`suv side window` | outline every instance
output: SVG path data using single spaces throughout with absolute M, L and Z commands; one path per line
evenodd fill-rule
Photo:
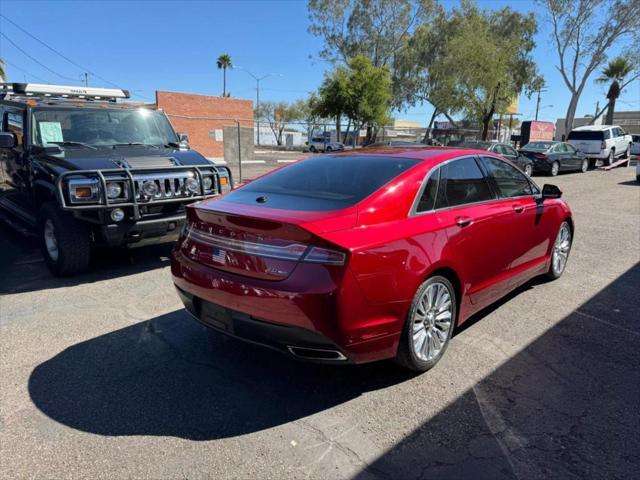
M 515 168 L 505 162 L 492 157 L 481 157 L 487 171 L 494 181 L 496 185 L 501 198 L 509 198 L 528 195 L 532 195 L 531 185 L 528 179 L 520 172 Z
M 611 138 L 612 137 L 612 133 L 614 133 L 610 130 L 612 129 L 608 129 L 603 132 L 604 136 L 604 139 L 607 140 Z
M 486 201 L 494 198 L 488 184 L 487 180 L 473 157 L 465 157 L 451 162 L 440 167 L 440 179 L 436 202 L 436 208 L 443 208 Z
M 420 199 L 417 207 L 415 212 L 424 212 L 429 211 L 434 209 L 436 197 L 440 175 L 440 168 L 437 168 L 434 172 L 429 175 L 429 178 Z

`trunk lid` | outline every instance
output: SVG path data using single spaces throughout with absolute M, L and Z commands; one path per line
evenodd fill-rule
M 347 252 L 340 252 L 320 236 L 324 232 L 341 228 L 348 228 L 355 223 L 356 214 L 354 213 L 285 211 L 266 207 L 241 205 L 221 200 L 188 207 L 185 233 L 179 242 L 182 253 L 190 259 L 222 271 L 257 279 L 277 281 L 286 279 L 300 262 L 313 258 L 320 259 L 317 252 L 332 252 L 344 257 Z M 325 263 L 320 260 L 313 263 Z

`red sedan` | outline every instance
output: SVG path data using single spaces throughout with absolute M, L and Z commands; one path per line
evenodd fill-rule
M 218 198 L 188 207 L 186 227 L 173 252 L 172 273 L 175 285 L 188 311 L 208 327 L 245 340 L 277 349 L 298 358 L 324 362 L 367 362 L 391 357 L 410 369 L 424 371 L 434 366 L 443 355 L 456 325 L 538 274 L 557 279 L 565 269 L 574 230 L 571 213 L 558 188 L 550 184 L 541 189 L 512 164 L 485 151 L 437 148 L 399 148 L 356 152 L 306 159 L 272 172 Z

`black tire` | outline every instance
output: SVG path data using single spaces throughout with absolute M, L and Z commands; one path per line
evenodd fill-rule
M 550 264 L 549 269 L 545 275 L 548 280 L 555 280 L 561 277 L 565 270 L 567 261 L 570 254 L 573 240 L 573 231 L 569 222 L 565 220 L 561 224 L 556 237 L 553 242 L 553 248 L 551 254 L 552 255 Z M 559 272 L 554 269 L 554 262 L 553 257 L 557 239 L 561 232 L 564 227 L 568 228 L 569 236 L 569 247 L 566 256 L 564 264 Z
M 316 148 L 313 146 L 311 146 L 309 150 L 311 151 L 309 152 L 316 153 Z
M 606 160 L 606 164 L 607 166 L 611 166 L 615 161 L 615 149 L 611 147 L 609 155 Z
M 399 365 L 407 369 L 418 372 L 424 372 L 434 367 L 442 357 L 446 350 L 456 324 L 457 316 L 457 300 L 455 290 L 451 283 L 447 278 L 438 275 L 431 277 L 421 284 L 413 298 L 404 326 L 395 361 Z M 445 285 L 451 298 L 451 322 L 445 342 L 436 356 L 428 362 L 417 357 L 414 346 L 413 339 L 413 319 L 420 300 L 428 287 L 435 283 L 439 283 Z
M 583 159 L 580 171 L 583 173 L 585 173 L 588 171 L 589 167 L 589 163 L 588 159 Z
M 560 166 L 559 162 L 555 161 L 551 164 L 550 175 L 555 177 L 556 176 L 558 175 Z
M 332 152 L 332 150 L 333 150 L 331 146 L 327 146 L 325 150 L 328 153 Z
M 529 177 L 531 177 L 533 173 L 533 167 L 531 164 L 527 164 L 524 168 L 524 173 Z
M 39 240 L 45 261 L 51 272 L 56 276 L 70 276 L 82 272 L 88 268 L 91 255 L 91 244 L 89 228 L 83 223 L 77 220 L 71 215 L 62 211 L 53 203 L 46 203 L 41 207 L 39 218 Z M 45 238 L 45 230 L 50 231 L 47 226 L 50 221 L 57 246 L 57 258 L 54 258 L 47 247 L 47 242 Z

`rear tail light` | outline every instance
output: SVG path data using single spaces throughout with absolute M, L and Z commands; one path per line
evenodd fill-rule
M 227 250 L 241 253 L 246 255 L 283 260 L 308 262 L 329 265 L 343 265 L 346 259 L 346 254 L 338 251 L 308 245 L 300 243 L 294 243 L 283 245 L 277 245 L 265 243 L 259 243 L 225 237 L 203 231 L 191 225 L 185 225 L 184 235 L 189 239 L 195 240 L 196 242 Z
M 605 150 L 606 148 L 606 143 L 607 142 L 603 141 L 601 143 L 601 150 Z
M 533 155 L 535 156 L 534 157 L 539 160 L 543 160 L 547 159 L 547 156 L 545 154 L 541 153 L 537 153 Z

